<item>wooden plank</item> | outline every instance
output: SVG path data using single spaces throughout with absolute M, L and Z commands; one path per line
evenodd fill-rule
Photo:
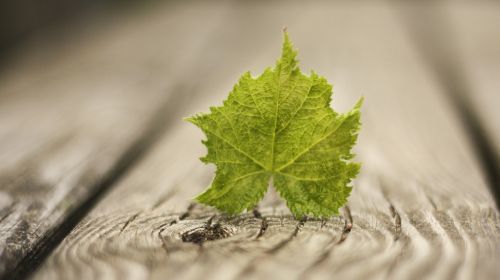
M 249 66 L 256 73 L 273 62 L 280 49 L 273 28 L 287 21 L 291 36 L 299 49 L 302 69 L 314 69 L 335 83 L 334 108 L 346 111 L 360 95 L 364 95 L 363 126 L 357 150 L 363 168 L 343 215 L 323 221 L 313 220 L 295 221 L 274 191 L 269 192 L 257 211 L 234 217 L 226 217 L 204 207 L 190 203 L 190 199 L 210 182 L 214 169 L 202 165 L 196 158 L 205 152 L 199 141 L 203 135 L 193 126 L 179 122 L 142 163 L 120 182 L 63 242 L 35 275 L 35 279 L 125 278 L 138 279 L 181 278 L 185 279 L 284 278 L 330 279 L 334 277 L 351 279 L 422 278 L 494 279 L 498 272 L 500 219 L 475 158 L 452 106 L 410 40 L 391 7 L 381 3 L 333 3 L 329 1 L 285 6 L 264 2 L 241 3 L 231 14 L 237 20 L 226 28 L 239 30 L 218 49 L 213 50 L 214 61 L 199 61 L 200 65 L 216 63 L 225 55 L 226 61 L 201 82 L 200 91 L 184 114 L 205 110 L 209 104 L 219 104 L 237 78 L 228 74 Z M 263 44 L 267 47 L 258 52 L 250 51 Z
M 467 97 L 474 109 L 481 119 L 491 137 L 497 151 L 500 151 L 500 116 L 497 110 L 498 105 L 500 105 L 500 95 L 498 91 L 500 83 L 500 38 L 498 35 L 498 27 L 500 24 L 500 3 L 493 1 L 481 1 L 477 3 L 461 2 L 452 4 L 448 3 L 442 5 L 443 15 L 447 16 L 452 28 L 454 44 L 458 58 L 454 58 L 458 67 L 464 72 L 468 83 L 471 88 Z
M 485 140 L 483 145 L 487 150 L 484 157 L 485 167 L 490 174 L 490 184 L 496 196 L 497 208 L 500 203 L 500 114 L 497 109 L 500 104 L 500 36 L 498 36 L 498 26 L 500 26 L 500 4 L 496 2 L 484 2 L 474 5 L 467 2 L 454 5 L 447 5 L 445 9 L 456 32 L 456 43 L 457 51 L 461 57 L 460 61 L 464 72 L 468 78 L 467 81 L 470 87 L 466 100 L 474 113 L 478 116 L 481 125 L 478 129 L 483 130 Z
M 473 4 L 465 2 L 455 3 L 446 2 L 424 3 L 413 2 L 397 5 L 402 20 L 405 24 L 410 37 L 417 46 L 429 69 L 434 72 L 436 79 L 443 89 L 442 92 L 446 94 L 454 105 L 457 114 L 475 151 L 476 156 L 486 177 L 492 193 L 496 200 L 497 208 L 500 203 L 500 159 L 498 151 L 500 147 L 496 130 L 498 123 L 495 116 L 494 105 L 500 101 L 495 93 L 494 70 L 499 61 L 494 51 L 498 41 L 494 35 L 498 13 L 494 13 L 499 6 L 496 2 L 481 2 Z
M 160 132 L 169 127 L 169 116 L 189 100 L 191 86 L 196 86 L 191 77 L 193 64 L 219 24 L 226 11 L 227 2 L 218 2 L 211 5 L 198 3 L 159 5 L 132 14 L 124 13 L 88 22 L 64 35 L 34 42 L 19 53 L 19 58 L 4 68 L 0 81 L 0 277 L 12 277 L 13 271 L 28 270 L 38 257 L 37 253 L 50 249 L 52 237 L 65 229 L 65 222 L 79 211 L 81 206 L 103 191 L 124 172 L 137 159 Z

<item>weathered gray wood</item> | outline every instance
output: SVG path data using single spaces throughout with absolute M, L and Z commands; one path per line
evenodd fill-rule
M 451 21 L 457 32 L 457 48 L 460 55 L 464 71 L 467 75 L 471 90 L 466 99 L 482 124 L 476 128 L 481 129 L 484 139 L 480 145 L 482 145 L 484 169 L 489 173 L 489 180 L 492 191 L 496 197 L 497 208 L 500 204 L 500 115 L 498 111 L 500 104 L 500 38 L 498 30 L 500 23 L 500 2 L 488 2 L 477 5 L 470 5 L 460 4 L 447 6 Z
M 196 161 L 205 152 L 199 141 L 203 136 L 195 127 L 179 121 L 140 165 L 118 184 L 63 242 L 34 276 L 38 279 L 74 279 L 97 278 L 124 279 L 160 279 L 164 278 L 195 279 L 275 278 L 280 279 L 409 279 L 493 279 L 498 275 L 500 218 L 468 141 L 451 104 L 422 59 L 390 6 L 378 3 L 333 3 L 327 1 L 303 6 L 299 4 L 283 6 L 261 2 L 239 5 L 232 11 L 226 28 L 234 31 L 227 42 L 211 52 L 213 61 L 200 59 L 199 65 L 217 63 L 223 55 L 227 60 L 200 82 L 200 89 L 190 106 L 181 110 L 187 115 L 220 103 L 236 80 L 238 71 L 250 67 L 255 74 L 274 61 L 279 52 L 279 41 L 274 28 L 286 23 L 300 53 L 302 69 L 314 69 L 335 84 L 334 108 L 346 111 L 361 94 L 366 98 L 357 158 L 363 162 L 363 168 L 343 215 L 324 221 L 295 221 L 275 193 L 270 191 L 258 211 L 234 217 L 226 217 L 204 207 L 190 203 L 190 199 L 209 183 L 213 169 Z
M 401 19 L 405 24 L 409 34 L 430 71 L 434 72 L 436 80 L 455 107 L 455 111 L 460 120 L 473 147 L 477 158 L 486 177 L 492 193 L 496 199 L 497 207 L 500 203 L 500 159 L 498 155 L 499 147 L 497 133 L 498 119 L 495 115 L 494 106 L 500 101 L 494 91 L 496 68 L 499 61 L 498 56 L 495 52 L 495 46 L 499 44 L 494 32 L 498 18 L 498 9 L 500 5 L 495 2 L 463 3 L 438 2 L 429 3 L 414 2 L 397 5 Z
M 49 240 L 71 213 L 75 211 L 107 182 L 115 180 L 152 140 L 155 133 L 169 126 L 169 116 L 177 112 L 177 108 L 188 102 L 191 87 L 196 86 L 196 80 L 191 76 L 194 64 L 207 42 L 219 28 L 221 20 L 227 11 L 227 2 L 220 2 L 212 4 L 192 3 L 155 6 L 133 14 L 122 13 L 109 18 L 89 22 L 65 35 L 34 42 L 19 53 L 19 58 L 4 67 L 0 82 L 0 277 L 10 277 L 13 270 L 30 268 L 20 266 L 40 248 L 50 245 Z
M 444 5 L 446 11 L 454 28 L 456 35 L 456 46 L 460 59 L 463 64 L 463 70 L 469 79 L 468 80 L 472 89 L 468 98 L 485 127 L 493 145 L 500 154 L 500 119 L 498 111 L 500 104 L 500 39 L 498 26 L 500 26 L 500 3 L 493 1 L 486 1 L 477 3 L 460 3 Z

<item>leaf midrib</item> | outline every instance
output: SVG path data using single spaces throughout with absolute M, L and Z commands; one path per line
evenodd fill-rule
M 275 114 L 274 125 L 272 141 L 271 153 L 272 159 L 271 170 L 269 171 L 273 172 L 274 170 L 275 158 L 274 154 L 274 150 L 276 142 L 276 132 L 278 115 L 279 103 L 280 94 L 281 90 L 281 74 L 282 68 L 281 64 L 280 66 L 277 73 L 278 82 L 277 91 L 277 98 L 275 108 Z

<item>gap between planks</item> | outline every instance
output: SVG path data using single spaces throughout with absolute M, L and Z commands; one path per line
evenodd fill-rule
M 204 24 L 205 29 L 201 31 L 191 30 L 195 25 L 181 23 L 187 32 L 192 32 L 199 35 L 189 37 L 188 41 L 180 36 L 179 44 L 187 43 L 188 47 L 176 52 L 191 52 L 186 59 L 185 53 L 167 61 L 170 65 L 180 67 L 174 70 L 181 74 L 173 74 L 166 95 L 165 88 L 159 89 L 147 86 L 143 89 L 153 91 L 153 93 L 146 92 L 141 100 L 139 93 L 135 92 L 136 97 L 130 98 L 130 109 L 145 115 L 135 117 L 132 111 L 122 121 L 117 117 L 117 123 L 105 133 L 112 133 L 116 127 L 125 126 L 136 134 L 123 136 L 120 143 L 100 142 L 98 138 L 93 140 L 95 145 L 95 150 L 101 150 L 86 158 L 84 164 L 77 164 L 76 168 L 82 168 L 83 178 L 78 178 L 75 183 L 66 184 L 68 190 L 60 190 L 57 186 L 47 185 L 48 195 L 52 192 L 63 195 L 62 201 L 57 202 L 52 206 L 42 204 L 29 206 L 31 197 L 17 199 L 11 206 L 17 215 L 12 215 L 8 209 L 1 219 L 0 228 L 2 232 L 2 250 L 0 250 L 0 278 L 14 279 L 27 277 L 38 266 L 75 226 L 94 206 L 101 197 L 125 174 L 146 155 L 149 149 L 170 126 L 173 121 L 182 117 L 179 113 L 182 107 L 189 103 L 192 93 L 196 91 L 196 82 L 191 79 L 190 75 L 195 72 L 193 62 L 200 58 L 202 50 L 212 41 L 214 36 L 221 27 L 217 18 L 218 13 L 223 14 L 227 8 L 227 1 L 222 1 L 217 4 L 218 11 L 208 9 L 206 19 L 211 22 Z M 121 36 L 126 30 L 133 35 L 135 28 L 116 27 L 104 28 L 105 32 L 110 32 L 114 35 L 103 42 L 103 50 L 97 48 L 101 42 L 101 35 L 98 31 L 96 36 L 83 37 L 76 49 L 81 48 L 83 56 L 94 62 L 99 61 L 102 54 L 111 60 L 121 56 L 120 50 L 115 54 L 106 54 L 107 48 L 115 42 L 123 42 Z M 38 101 L 37 97 L 29 96 L 30 83 L 21 90 L 19 99 L 11 99 L 11 95 L 1 96 L 8 101 L 3 104 L 23 109 L 23 106 L 37 106 Z M 122 20 L 127 18 L 140 27 L 145 26 L 154 32 L 158 26 L 158 13 L 149 21 L 148 16 L 128 17 L 124 16 Z M 64 51 L 60 58 L 64 67 L 69 68 L 55 81 L 61 81 L 66 73 L 71 77 L 80 57 L 76 56 L 72 58 L 64 57 Z M 174 3 L 165 8 L 165 3 L 162 7 L 164 18 L 159 20 L 168 22 L 178 10 L 179 5 Z M 86 174 L 86 168 L 94 168 L 102 164 L 99 157 L 101 152 L 109 157 L 104 159 L 109 166 L 105 166 L 101 174 Z M 7 90 L 17 90 L 15 71 L 3 77 L 10 83 L 6 85 Z M 12 195 L 17 190 L 15 186 L 3 190 L 2 195 Z M 24 156 L 41 165 L 44 159 L 33 158 L 29 151 Z M 33 71 L 37 71 L 35 66 L 22 74 L 30 80 Z M 127 118 L 145 119 L 143 123 L 126 122 Z M 85 83 L 86 74 L 76 72 L 77 77 Z M 84 118 L 91 119 L 90 115 L 73 108 L 75 113 L 82 113 Z M 106 154 L 106 147 L 98 148 L 103 145 L 114 150 L 110 155 Z M 22 111 L 12 117 L 25 118 Z M 177 34 L 172 29 L 176 26 L 170 23 L 170 33 Z M 78 150 L 78 143 L 71 143 L 73 148 Z M 77 62 L 72 65 L 68 66 L 66 60 Z M 38 136 L 40 142 L 51 141 Z M 54 150 L 61 150 L 60 145 L 54 145 Z M 1 178 L 6 181 L 9 177 L 8 173 Z M 165 82 L 157 77 L 156 84 Z M 47 83 L 48 86 L 61 86 L 56 84 Z M 107 100 L 98 98 L 97 102 L 104 102 Z M 49 212 L 50 207 L 55 208 L 54 213 Z M 127 100 L 127 95 L 117 95 Z M 58 94 L 47 97 L 59 98 Z M 48 107 L 36 109 L 47 111 Z M 181 12 L 186 13 L 186 8 L 181 8 Z M 76 92 L 73 97 L 81 98 Z M 59 107 L 55 106 L 54 111 L 58 112 Z M 23 203 L 28 203 L 27 207 L 23 208 Z M 50 59 L 50 55 L 41 59 Z M 134 56 L 128 56 L 133 62 Z M 79 129 L 75 126 L 67 129 Z M 43 153 L 50 153 L 45 148 Z M 40 75 L 42 80 L 47 77 Z M 13 185 L 18 184 L 12 179 Z M 127 80 L 121 82 L 127 85 Z M 114 100 L 118 105 L 120 100 Z M 175 54 L 176 49 L 170 51 Z M 65 172 L 63 168 L 58 172 Z M 30 218 L 24 222 L 26 216 Z M 62 127 L 63 133 L 66 127 Z M 125 52 L 130 49 L 124 48 Z M 73 106 L 79 105 L 74 102 Z

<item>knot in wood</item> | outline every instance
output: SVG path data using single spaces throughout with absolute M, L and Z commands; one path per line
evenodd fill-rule
M 218 223 L 211 225 L 209 224 L 202 227 L 195 228 L 183 233 L 181 236 L 183 242 L 189 242 L 197 244 L 201 244 L 207 241 L 211 241 L 226 238 L 232 235 L 234 231 L 233 228 L 227 225 L 223 225 Z

